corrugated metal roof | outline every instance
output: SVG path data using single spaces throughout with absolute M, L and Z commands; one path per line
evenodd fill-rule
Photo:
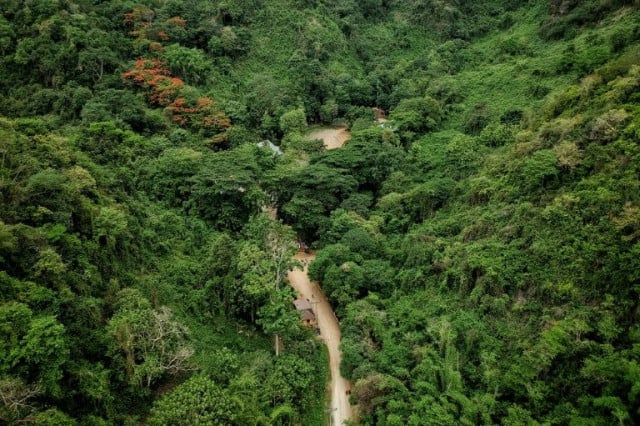
M 294 304 L 297 310 L 310 310 L 313 308 L 312 307 L 309 301 L 305 299 L 298 299 L 294 301 Z

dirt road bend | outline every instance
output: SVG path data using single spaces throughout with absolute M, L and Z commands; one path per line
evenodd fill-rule
M 303 263 L 304 269 L 290 272 L 288 276 L 291 286 L 304 298 L 310 301 L 316 315 L 321 334 L 321 338 L 326 344 L 328 349 L 331 381 L 331 425 L 335 426 L 342 425 L 344 421 L 351 418 L 352 413 L 348 393 L 351 388 L 350 383 L 340 375 L 341 353 L 339 349 L 341 334 L 338 321 L 330 305 L 318 284 L 310 281 L 307 272 L 309 263 L 315 258 L 315 254 L 309 254 L 301 252 L 296 255 L 296 259 Z
M 337 128 L 323 128 L 315 130 L 308 134 L 307 138 L 311 140 L 319 139 L 323 141 L 326 149 L 329 150 L 339 148 L 350 138 L 350 134 L 347 129 L 343 127 Z

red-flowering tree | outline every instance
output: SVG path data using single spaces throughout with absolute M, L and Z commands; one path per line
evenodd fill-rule
M 148 101 L 153 105 L 165 107 L 165 110 L 173 122 L 181 126 L 187 126 L 207 137 L 212 137 L 212 143 L 216 144 L 226 141 L 225 130 L 231 126 L 230 120 L 213 99 L 206 97 L 201 97 L 193 102 L 179 95 L 184 86 L 184 82 L 179 78 L 172 76 L 165 62 L 157 59 L 141 59 L 136 61 L 134 68 L 122 74 L 123 79 L 131 82 L 145 91 Z
M 162 43 L 171 40 L 181 40 L 186 34 L 186 20 L 179 16 L 175 16 L 165 20 L 164 22 L 159 22 L 155 20 L 157 16 L 154 10 L 146 7 L 135 7 L 130 11 L 125 13 L 123 22 L 131 28 L 129 34 L 136 39 L 133 46 L 138 49 L 143 48 L 147 48 L 152 51 L 157 51 L 162 49 Z
M 160 106 L 166 106 L 173 102 L 176 98 L 178 91 L 184 86 L 184 82 L 180 78 L 173 77 L 163 61 L 156 59 L 146 59 L 142 58 L 137 60 L 133 69 L 122 74 L 123 79 L 130 81 L 144 89 L 150 103 Z

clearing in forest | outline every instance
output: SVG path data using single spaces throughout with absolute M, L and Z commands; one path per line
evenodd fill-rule
M 312 140 L 319 139 L 323 141 L 325 146 L 327 150 L 339 148 L 350 138 L 350 133 L 347 128 L 343 127 L 339 127 L 337 128 L 321 128 L 314 130 L 307 135 L 307 138 Z

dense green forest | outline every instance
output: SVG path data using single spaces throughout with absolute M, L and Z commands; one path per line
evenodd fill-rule
M 638 0 L 360 0 L 0 0 L 0 325 L 0 423 L 50 425 L 213 425 L 324 424 L 327 363 L 322 345 L 300 323 L 286 279 L 298 237 L 318 250 L 309 275 L 321 283 L 342 324 L 343 375 L 353 382 L 352 400 L 362 425 L 630 425 L 640 423 L 640 7 Z M 352 137 L 342 149 L 328 151 L 305 135 L 310 125 L 347 125 Z M 374 122 L 374 107 L 388 112 L 386 124 Z M 274 353 L 274 335 L 282 339 L 282 354 Z M 264 212 L 266 206 L 277 207 L 277 221 Z M 267 140 L 280 147 L 279 153 L 258 142 Z

